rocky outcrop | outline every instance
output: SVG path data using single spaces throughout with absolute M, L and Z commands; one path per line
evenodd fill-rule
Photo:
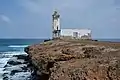
M 115 43 L 95 42 L 91 41 L 83 42 L 63 41 L 55 40 L 57 41 L 50 41 L 40 44 L 33 45 L 25 48 L 25 51 L 28 53 L 29 57 L 30 60 L 34 67 L 35 73 L 39 76 L 38 80 L 40 79 L 41 80 L 120 80 L 120 43 Z
M 33 78 L 31 74 L 32 74 L 32 72 L 30 68 L 29 66 L 28 68 L 28 64 L 29 64 L 27 60 L 27 56 L 28 56 L 25 52 L 25 54 L 14 55 L 9 59 L 7 63 L 4 67 L 4 71 L 3 69 L 4 73 L 2 76 L 3 76 L 3 80 L 32 80 L 32 78 Z

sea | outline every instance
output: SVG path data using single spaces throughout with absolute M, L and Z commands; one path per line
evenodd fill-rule
M 30 45 L 40 43 L 44 41 L 44 39 L 0 39 L 0 80 L 18 80 L 16 79 L 18 78 L 14 79 L 16 78 L 12 79 L 8 79 L 10 78 L 4 79 L 3 75 L 6 73 L 5 68 L 6 65 L 9 60 L 15 55 L 27 54 L 24 52 L 24 48 Z M 25 79 L 18 79 L 19 80 L 28 80 L 24 78 Z
M 8 62 L 12 57 L 13 59 L 14 54 L 15 55 L 27 54 L 24 52 L 24 48 L 30 45 L 40 43 L 44 41 L 46 39 L 0 39 L 0 80 L 29 80 L 27 79 L 23 76 L 22 75 L 22 79 L 19 74 L 15 77 L 19 76 L 18 77 L 20 77 L 20 78 L 14 78 L 10 78 L 4 79 L 4 76 L 3 76 L 6 72 L 5 68 L 7 67 L 5 67 Z M 98 41 L 105 41 L 116 42 L 120 42 L 120 39 L 98 39 Z M 24 75 L 23 72 L 22 74 Z M 11 68 L 12 70 L 12 67 Z
M 120 39 L 97 39 L 95 40 L 102 41 L 113 42 L 120 42 Z

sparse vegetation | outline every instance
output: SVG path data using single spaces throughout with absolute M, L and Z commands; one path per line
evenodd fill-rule
M 52 41 L 44 42 L 44 43 L 32 46 L 30 46 L 27 52 L 31 58 L 31 60 L 35 62 L 34 65 L 39 68 L 35 68 L 38 69 L 37 71 L 42 78 L 44 80 L 120 80 L 120 68 L 119 64 L 120 60 L 120 43 L 101 42 L 97 41 L 87 40 L 54 40 L 56 41 Z M 43 76 L 46 75 L 48 76 Z M 42 45 L 43 44 L 45 45 Z

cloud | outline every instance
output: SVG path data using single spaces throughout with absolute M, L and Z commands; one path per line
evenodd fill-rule
M 34 24 L 41 26 L 42 23 L 42 26 L 46 26 L 46 29 L 50 29 L 49 27 L 51 24 L 50 20 L 52 20 L 51 18 L 51 14 L 52 14 L 54 9 L 56 9 L 60 12 L 61 18 L 61 27 L 64 28 L 88 28 L 92 29 L 95 37 L 98 36 L 111 36 L 112 33 L 110 31 L 111 31 L 114 29 L 115 29 L 117 33 L 117 29 L 120 25 L 119 20 L 120 22 L 120 9 L 119 11 L 120 4 L 120 0 L 48 0 L 17 0 L 19 1 L 18 3 L 23 9 L 26 13 L 31 15 L 27 15 L 23 16 L 27 18 L 21 21 L 26 21 L 30 23 L 34 22 Z M 107 35 L 107 30 L 110 30 L 108 34 Z M 100 32 L 103 31 L 102 33 Z M 29 16 L 27 17 L 25 16 Z M 39 28 L 38 30 L 40 30 Z M 37 14 L 39 15 L 36 15 Z M 31 21 L 32 20 L 34 21 Z M 100 30 L 102 31 L 99 31 Z
M 8 23 L 12 22 L 11 21 L 9 17 L 5 15 L 0 15 L 0 19 L 5 22 Z
M 36 13 L 40 12 L 40 5 L 37 5 L 39 4 L 34 1 L 26 0 L 23 1 L 23 0 L 22 1 L 22 4 L 21 5 L 27 10 L 29 10 L 31 12 L 36 12 L 34 13 L 38 12 Z
M 114 3 L 119 6 L 120 6 L 120 0 L 114 0 Z
M 44 5 L 42 5 L 40 0 L 18 0 L 18 4 L 24 8 L 25 10 L 30 12 L 31 13 L 42 13 L 43 11 L 44 9 L 45 11 Z
M 119 15 L 120 11 L 116 9 L 118 8 L 117 5 L 120 5 L 120 0 L 58 0 L 60 1 L 52 0 L 47 1 L 49 0 L 17 0 L 20 2 L 18 2 L 20 6 L 22 6 L 25 10 L 27 12 L 30 14 L 31 13 L 36 13 L 40 15 L 38 16 L 50 16 L 55 8 L 56 9 L 60 12 L 61 16 L 62 14 L 62 19 L 63 19 L 65 23 L 65 20 L 68 21 L 72 20 L 75 21 L 76 24 L 85 26 L 102 26 L 100 25 L 105 23 L 111 24 L 109 23 L 110 21 L 108 20 L 115 19 L 120 16 Z M 33 14 L 32 16 L 37 16 Z M 79 24 L 80 22 L 78 21 L 81 21 L 81 24 Z M 66 25 L 70 26 L 67 24 L 66 24 Z M 105 24 L 104 26 L 106 26 Z
M 60 11 L 65 11 L 66 13 L 66 10 L 73 9 L 78 9 L 76 10 L 81 9 L 82 10 L 86 8 L 90 7 L 90 5 L 95 1 L 91 0 L 62 0 L 58 1 L 54 0 L 49 1 L 45 0 L 47 1 L 43 0 L 19 0 L 18 2 L 20 6 L 24 7 L 26 10 L 34 13 L 41 13 L 46 12 L 46 13 L 51 10 L 54 11 L 52 10 L 56 9 Z

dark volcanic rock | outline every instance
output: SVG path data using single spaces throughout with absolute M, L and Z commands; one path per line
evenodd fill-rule
M 15 55 L 12 57 L 17 57 L 17 59 L 22 59 L 26 61 L 28 60 L 28 55 L 26 54 L 22 54 L 24 55 Z
M 12 56 L 10 60 L 9 58 L 9 60 L 5 66 L 4 65 L 4 70 L 2 70 L 6 73 L 3 74 L 3 80 L 33 80 L 33 76 L 31 74 L 32 72 L 31 67 L 28 66 L 29 62 L 28 64 L 29 60 L 28 55 L 26 54 L 21 54 L 19 55 L 13 55 L 13 58 Z
M 7 80 L 10 79 L 6 76 L 4 76 L 3 80 Z
M 14 75 L 15 73 L 22 72 L 21 70 L 12 70 L 10 75 Z
M 10 59 L 7 63 L 7 64 L 12 65 L 26 64 L 28 62 L 23 59 L 18 59 L 18 57 L 14 57 Z M 22 58 L 24 58 L 20 56 L 22 55 L 19 55 L 19 58 Z
M 30 46 L 26 48 L 25 49 L 29 56 L 29 58 L 34 67 L 35 72 L 36 76 L 37 74 L 41 80 L 120 80 L 120 58 L 119 60 L 120 54 L 120 44 L 118 43 L 109 43 L 91 42 L 87 41 L 89 42 L 82 41 L 81 42 L 67 41 L 61 41 L 58 40 L 54 41 L 49 41 L 42 44 L 34 45 Z
M 8 64 L 13 65 L 23 64 L 21 62 L 13 61 L 9 61 Z

